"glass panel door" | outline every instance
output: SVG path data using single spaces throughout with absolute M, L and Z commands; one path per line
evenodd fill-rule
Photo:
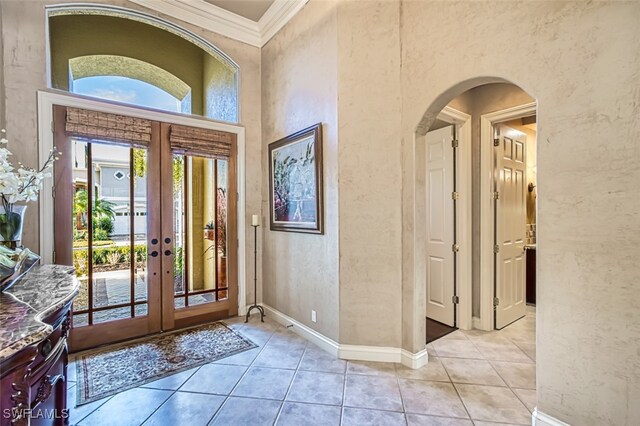
M 72 218 L 74 235 L 73 258 L 77 277 L 81 284 L 81 290 L 74 302 L 74 328 L 117 320 L 146 316 L 148 312 L 147 293 L 147 264 L 146 260 L 147 242 L 146 220 L 147 212 L 146 173 L 146 150 L 71 140 L 74 165 L 73 182 L 74 193 Z
M 54 167 L 56 186 L 54 230 L 55 236 L 56 263 L 73 265 L 81 287 L 73 305 L 71 348 L 77 350 L 138 336 L 160 330 L 160 307 L 158 302 L 159 286 L 158 262 L 148 261 L 147 252 L 153 228 L 158 226 L 157 211 L 150 210 L 150 174 L 147 165 L 156 155 L 149 150 L 121 144 L 114 145 L 100 140 L 71 138 L 59 129 L 56 133 L 56 143 L 62 154 Z M 64 124 L 57 123 L 56 128 L 64 128 Z
M 171 170 L 171 196 L 166 198 L 172 203 L 165 202 L 163 211 L 171 213 L 171 222 L 163 218 L 163 224 L 169 228 L 162 234 L 170 235 L 173 242 L 170 250 L 173 255 L 171 291 L 174 300 L 171 305 L 164 300 L 167 311 L 171 311 L 176 328 L 206 319 L 215 319 L 237 314 L 237 283 L 236 258 L 234 241 L 228 237 L 235 234 L 235 174 L 230 173 L 230 158 L 209 158 L 202 156 L 167 152 L 170 167 L 167 163 L 162 170 Z M 170 321 L 165 322 L 163 317 L 165 327 L 170 326 Z M 164 183 L 167 188 L 168 179 Z

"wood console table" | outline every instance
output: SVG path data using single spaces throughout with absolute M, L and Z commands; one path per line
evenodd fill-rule
M 66 397 L 68 356 L 67 349 L 67 339 L 70 327 L 70 311 L 73 300 L 79 289 L 79 284 L 74 276 L 72 267 L 55 265 L 37 266 L 6 291 L 0 294 L 0 378 L 1 396 L 0 426 L 19 425 L 68 425 L 68 414 Z

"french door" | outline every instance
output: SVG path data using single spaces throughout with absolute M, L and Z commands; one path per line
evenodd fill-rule
M 163 196 L 161 200 L 162 220 L 162 246 L 163 262 L 162 285 L 163 291 L 162 306 L 162 329 L 167 330 L 191 325 L 206 321 L 237 315 L 237 219 L 236 156 L 235 134 L 229 151 L 219 155 L 207 155 L 192 144 L 193 139 L 199 140 L 197 135 L 184 134 L 172 138 L 172 125 L 161 123 L 162 157 L 161 161 Z
M 235 315 L 237 310 L 236 140 L 233 134 L 64 107 L 54 106 L 55 145 L 61 156 L 54 166 L 54 263 L 73 265 L 82 289 L 74 301 L 70 346 L 74 351 Z

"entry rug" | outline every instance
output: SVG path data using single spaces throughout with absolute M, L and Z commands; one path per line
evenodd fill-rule
M 219 322 L 197 327 L 140 339 L 136 341 L 82 353 L 76 356 L 77 382 L 77 405 L 85 404 L 159 379 L 257 347 L 253 342 L 229 328 L 224 324 Z

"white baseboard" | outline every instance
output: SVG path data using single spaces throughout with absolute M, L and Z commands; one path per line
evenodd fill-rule
M 532 426 L 570 426 L 569 424 L 555 418 L 538 410 L 537 406 L 532 415 Z
M 401 351 L 401 357 L 402 355 L 401 363 L 406 366 L 413 369 L 417 369 L 422 367 L 428 364 L 428 353 L 426 348 L 416 353 L 412 353 L 403 349 Z
M 290 329 L 297 334 L 315 344 L 331 354 L 337 356 L 339 355 L 339 344 L 333 340 L 327 337 L 290 317 L 265 304 L 261 304 L 269 317 L 285 327 L 293 325 Z
M 329 353 L 342 359 L 351 360 L 386 362 L 401 363 L 406 366 L 414 369 L 422 367 L 428 363 L 428 355 L 426 348 L 415 354 L 401 348 L 355 345 L 346 345 L 340 344 L 281 312 L 267 305 L 261 304 L 269 317 L 285 327 L 292 325 L 291 330 L 302 337 L 312 342 Z

